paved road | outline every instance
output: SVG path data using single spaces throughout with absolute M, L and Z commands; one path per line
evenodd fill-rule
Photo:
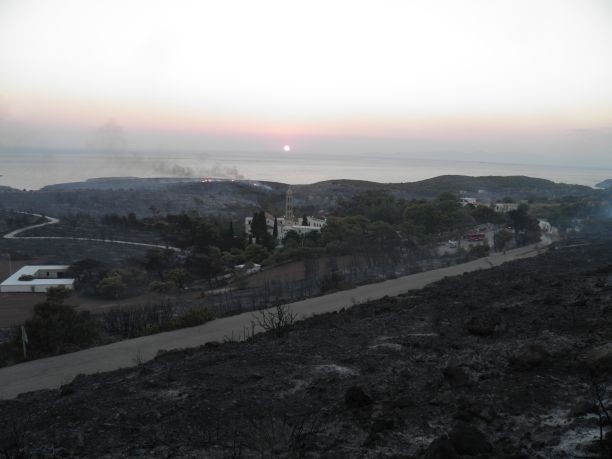
M 251 327 L 253 313 L 249 313 L 218 319 L 199 326 L 127 340 L 77 352 L 29 362 L 0 369 L 0 399 L 14 398 L 20 393 L 43 389 L 52 389 L 69 382 L 78 374 L 89 374 L 113 370 L 124 367 L 128 367 L 153 358 L 159 350 L 166 350 L 199 346 L 209 341 L 222 341 L 227 337 L 238 339 Z M 410 290 L 422 288 L 428 284 L 449 276 L 454 276 L 481 269 L 487 269 L 505 262 L 537 255 L 542 251 L 544 244 L 515 249 L 504 254 L 494 254 L 488 257 L 463 264 L 416 274 L 296 302 L 291 304 L 292 311 L 301 319 L 314 315 L 350 307 L 356 303 L 404 293 Z
M 179 248 L 169 246 L 145 243 L 105 239 L 72 237 L 50 236 L 17 236 L 21 233 L 36 228 L 59 223 L 59 219 L 38 214 L 23 212 L 18 212 L 20 213 L 45 218 L 49 221 L 43 223 L 29 226 L 15 230 L 3 236 L 6 239 L 31 239 L 54 240 L 64 240 L 87 241 L 110 243 L 147 247 L 171 250 L 176 252 L 180 252 Z

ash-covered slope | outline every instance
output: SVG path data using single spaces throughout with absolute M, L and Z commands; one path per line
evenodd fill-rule
M 18 400 L 0 402 L 0 451 L 23 451 L 28 455 L 90 457 L 294 457 L 302 455 L 334 457 L 452 457 L 468 453 L 482 457 L 564 457 L 600 454 L 592 438 L 600 433 L 587 361 L 600 373 L 602 398 L 609 401 L 606 389 L 612 367 L 612 351 L 608 348 L 589 360 L 584 356 L 612 339 L 612 246 L 609 241 L 559 248 L 541 256 L 446 280 L 409 295 L 356 306 L 347 311 L 315 317 L 297 324 L 283 339 L 264 334 L 247 343 L 212 343 L 199 349 L 169 352 L 142 366 L 103 374 L 79 377 L 58 391 L 44 391 L 23 395 Z

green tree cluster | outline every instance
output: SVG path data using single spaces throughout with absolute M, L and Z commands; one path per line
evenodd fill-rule
M 128 294 L 132 294 L 142 292 L 147 284 L 147 277 L 145 272 L 135 267 L 127 267 L 123 268 L 117 268 L 112 270 L 96 284 L 96 291 L 101 297 L 111 299 L 118 299 Z

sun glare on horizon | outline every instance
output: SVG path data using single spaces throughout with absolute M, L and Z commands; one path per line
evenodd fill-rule
M 488 160 L 530 162 L 567 162 L 612 167 L 612 88 L 612 61 L 608 58 L 612 44 L 612 2 L 608 0 L 423 0 L 401 1 L 350 0 L 301 2 L 280 0 L 214 2 L 209 0 L 129 0 L 51 0 L 0 0 L 0 150 L 8 147 L 89 149 L 97 140 L 99 127 L 113 119 L 121 129 L 124 143 L 132 150 L 274 151 L 280 153 L 394 154 Z M 285 138 L 299 146 L 280 143 Z M 573 151 L 586 157 L 576 160 Z

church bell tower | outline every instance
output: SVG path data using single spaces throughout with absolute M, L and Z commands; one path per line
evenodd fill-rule
M 295 221 L 293 203 L 293 193 L 291 189 L 292 188 L 288 188 L 286 195 L 286 200 L 285 219 L 285 223 L 289 225 L 294 224 Z

